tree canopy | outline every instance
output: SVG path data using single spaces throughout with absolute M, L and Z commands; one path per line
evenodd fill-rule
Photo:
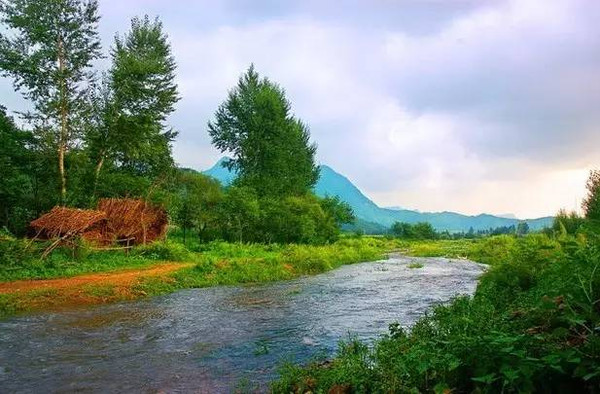
M 600 169 L 591 171 L 586 184 L 586 188 L 588 193 L 582 205 L 586 219 L 600 220 Z
M 235 184 L 251 187 L 261 196 L 275 196 L 302 195 L 310 191 L 319 178 L 319 169 L 315 163 L 316 145 L 310 142 L 310 135 L 308 127 L 291 113 L 291 105 L 285 94 L 284 89 L 267 78 L 261 78 L 252 64 L 245 74 L 241 76 L 236 87 L 230 91 L 227 100 L 221 104 L 216 112 L 214 121 L 209 122 L 208 129 L 214 145 L 222 152 L 233 156 L 226 164 L 231 169 L 235 169 L 238 174 Z
M 33 105 L 34 110 L 25 117 L 34 124 L 36 133 L 43 134 L 57 153 L 58 170 L 60 182 L 60 199 L 64 202 L 67 196 L 67 178 L 65 164 L 66 153 L 77 141 L 81 134 L 86 102 L 85 97 L 90 86 L 94 81 L 95 74 L 92 68 L 92 62 L 101 56 L 101 48 L 97 27 L 99 19 L 97 0 L 6 0 L 0 6 L 2 21 L 9 29 L 0 38 L 0 68 L 5 76 L 13 77 L 15 89 L 21 92 Z

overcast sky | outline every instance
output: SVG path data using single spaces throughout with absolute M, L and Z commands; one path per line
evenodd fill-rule
M 284 86 L 291 100 L 295 114 L 310 125 L 313 140 L 318 144 L 318 160 L 350 178 L 375 203 L 429 211 L 449 210 L 465 213 L 513 213 L 522 218 L 554 214 L 560 208 L 577 209 L 584 194 L 584 184 L 589 168 L 600 167 L 600 1 L 523 0 L 513 1 L 457 0 L 387 1 L 268 1 L 100 0 L 101 32 L 106 53 L 116 32 L 125 32 L 132 16 L 147 14 L 160 17 L 169 35 L 178 66 L 178 81 L 182 98 L 170 122 L 180 133 L 174 150 L 177 163 L 200 170 L 210 167 L 222 155 L 210 145 L 206 125 L 220 102 L 252 61 L 259 72 Z M 0 80 L 0 92 L 8 109 L 19 109 L 23 104 L 7 80 Z

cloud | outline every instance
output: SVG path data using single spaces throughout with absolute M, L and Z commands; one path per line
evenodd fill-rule
M 312 0 L 303 2 L 241 1 L 210 2 L 142 0 L 129 1 L 125 12 L 120 1 L 101 1 L 103 39 L 107 48 L 115 32 L 127 30 L 130 16 L 145 13 L 160 16 L 170 37 L 179 68 L 178 80 L 183 98 L 170 122 L 181 132 L 175 147 L 176 160 L 182 165 L 202 169 L 211 166 L 221 154 L 211 147 L 205 124 L 250 62 L 254 62 L 260 72 L 285 87 L 296 114 L 310 125 L 313 138 L 319 145 L 318 158 L 348 176 L 368 195 L 381 205 L 400 205 L 425 210 L 451 210 L 474 214 L 484 212 L 532 216 L 552 214 L 561 207 L 575 208 L 583 195 L 583 180 L 588 169 L 598 164 L 597 147 L 600 143 L 600 36 L 597 25 L 600 15 L 600 3 L 581 0 L 448 1 L 352 2 L 345 4 Z M 7 105 L 15 101 L 7 92 Z

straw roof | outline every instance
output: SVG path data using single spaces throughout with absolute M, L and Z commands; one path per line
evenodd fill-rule
M 83 233 L 91 227 L 106 220 L 107 216 L 105 212 L 96 210 L 88 210 L 71 208 L 56 206 L 49 212 L 43 215 L 39 218 L 31 222 L 31 227 L 39 234 L 43 234 L 45 237 L 52 238 L 68 236 L 74 236 Z
M 108 245 L 118 241 L 127 241 L 127 245 L 145 243 L 164 238 L 166 234 L 168 223 L 168 217 L 166 211 L 162 208 L 139 199 L 114 199 L 100 199 L 97 210 L 77 209 L 57 206 L 39 218 L 31 222 L 31 228 L 36 238 L 49 239 L 58 238 L 65 239 L 80 237 L 99 245 Z
M 117 239 L 133 239 L 135 244 L 150 242 L 164 237 L 166 233 L 168 222 L 168 217 L 166 211 L 162 208 L 140 199 L 120 199 L 113 198 L 109 199 L 101 199 L 98 204 L 98 210 L 102 211 L 106 213 L 110 232 L 114 234 Z

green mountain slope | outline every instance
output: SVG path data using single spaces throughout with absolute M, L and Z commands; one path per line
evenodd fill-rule
M 472 227 L 475 231 L 504 226 L 516 225 L 519 221 L 518 219 L 494 216 L 487 214 L 472 216 L 464 215 L 452 212 L 420 212 L 403 209 L 392 209 L 382 208 L 378 206 L 361 192 L 351 181 L 328 166 L 321 164 L 321 176 L 315 188 L 315 193 L 320 196 L 337 196 L 351 206 L 360 222 L 368 224 L 370 229 L 388 227 L 397 221 L 413 223 L 420 222 L 430 222 L 437 230 L 462 231 L 467 231 Z M 221 166 L 224 159 L 222 159 L 204 173 L 217 179 L 227 186 L 235 178 L 235 174 Z M 553 217 L 545 217 L 525 220 L 532 230 L 538 230 L 551 225 Z

